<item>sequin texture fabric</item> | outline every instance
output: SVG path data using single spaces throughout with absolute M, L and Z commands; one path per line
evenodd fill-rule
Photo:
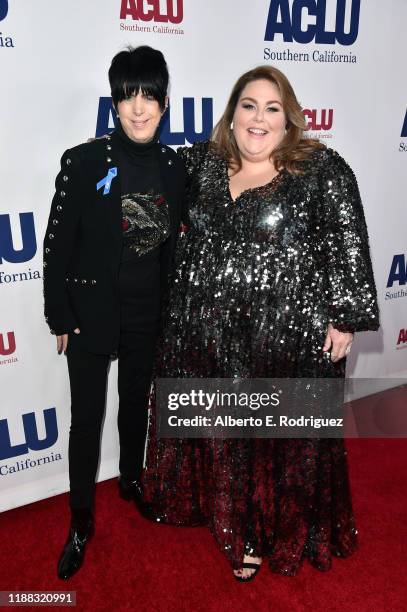
M 128 194 L 122 196 L 123 234 L 123 246 L 128 249 L 134 254 L 141 255 L 151 251 L 160 245 L 169 236 L 169 217 L 168 206 L 164 198 L 160 195 L 149 193 L 147 194 Z
M 160 342 L 155 372 L 156 377 L 268 378 L 273 377 L 344 377 L 345 360 L 334 364 L 322 350 L 328 322 L 341 331 L 375 330 L 379 326 L 375 287 L 370 260 L 367 231 L 355 175 L 343 159 L 331 149 L 318 150 L 303 166 L 301 176 L 283 170 L 269 185 L 245 191 L 233 202 L 229 191 L 227 163 L 204 142 L 180 151 L 189 173 L 190 230 L 179 242 L 176 257 L 176 269 Z M 221 548 L 234 568 L 240 568 L 244 554 L 267 557 L 273 571 L 289 575 L 296 574 L 304 556 L 319 570 L 330 569 L 332 555 L 347 557 L 358 547 L 349 487 L 346 452 L 342 439 L 157 440 L 155 433 L 155 400 L 153 388 L 148 450 L 144 480 L 144 495 L 157 521 L 180 525 L 208 525 Z

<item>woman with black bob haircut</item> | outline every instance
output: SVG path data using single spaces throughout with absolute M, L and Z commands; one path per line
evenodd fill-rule
M 125 49 L 113 58 L 109 72 L 112 97 L 118 121 L 115 130 L 108 136 L 67 150 L 62 157 L 44 243 L 44 288 L 45 316 L 52 333 L 56 336 L 58 353 L 66 352 L 70 379 L 72 416 L 69 440 L 69 464 L 71 523 L 67 541 L 58 562 L 58 577 L 69 579 L 82 565 L 86 544 L 93 532 L 93 513 L 94 491 L 100 448 L 100 434 L 105 408 L 107 373 L 112 356 L 118 356 L 118 367 L 120 463 L 119 492 L 126 499 L 138 500 L 147 425 L 147 402 L 157 330 L 181 216 L 185 178 L 183 162 L 171 149 L 158 143 L 158 126 L 167 105 L 168 69 L 162 53 L 147 46 Z
M 127 99 L 136 92 L 141 91 L 144 95 L 152 97 L 159 105 L 162 112 L 166 109 L 168 99 L 167 94 L 169 80 L 169 76 L 167 66 L 163 54 L 159 51 L 147 46 L 141 46 L 136 49 L 129 47 L 127 51 L 122 51 L 114 57 L 108 74 L 109 78 L 112 99 L 115 109 L 118 109 L 119 103 Z

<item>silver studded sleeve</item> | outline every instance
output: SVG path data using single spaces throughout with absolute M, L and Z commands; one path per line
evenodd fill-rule
M 379 314 L 376 297 L 376 291 L 370 255 L 368 233 L 357 181 L 352 170 L 338 153 L 329 149 L 325 153 L 324 168 L 321 174 L 322 183 L 321 188 L 322 193 L 320 213 L 322 221 L 321 233 L 322 237 L 321 252 L 327 277 L 329 312 L 329 320 L 337 330 L 347 332 L 377 330 L 379 326 Z
M 79 190 L 80 162 L 76 154 L 68 149 L 61 158 L 61 169 L 56 178 L 55 185 L 55 194 L 53 198 L 47 227 L 43 243 L 44 289 L 44 307 L 45 317 L 52 333 L 59 335 L 66 333 L 77 327 L 77 322 L 70 306 L 66 283 L 66 277 L 72 253 L 80 216 L 80 204 L 81 200 Z

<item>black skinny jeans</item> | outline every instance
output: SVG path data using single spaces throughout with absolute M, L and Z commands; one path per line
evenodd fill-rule
M 147 408 L 157 333 L 159 310 L 159 294 L 157 283 L 156 261 L 150 262 L 146 259 L 139 263 L 128 262 L 122 268 L 120 283 L 122 302 L 122 321 L 118 357 L 118 384 L 119 400 L 118 423 L 120 450 L 119 471 L 126 479 L 132 481 L 140 478 L 142 472 L 148 417 Z M 71 390 L 71 423 L 69 445 L 70 507 L 75 508 L 92 508 L 96 474 L 99 461 L 101 428 L 105 411 L 107 376 L 110 356 L 91 353 L 82 349 L 80 335 L 69 333 L 67 356 Z M 136 277 L 140 284 L 134 283 Z

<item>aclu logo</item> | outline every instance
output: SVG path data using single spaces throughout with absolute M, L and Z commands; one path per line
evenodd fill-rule
M 0 0 L 0 21 L 4 20 L 6 17 L 8 13 L 8 0 Z
M 407 285 L 407 269 L 406 254 L 398 254 L 393 257 L 387 282 L 387 290 L 385 295 L 385 299 L 388 300 L 407 297 L 407 290 L 403 288 Z M 398 285 L 398 290 L 393 286 Z M 393 289 L 395 290 L 388 290 Z
M 407 109 L 406 112 L 402 129 L 401 133 L 401 137 L 407 137 Z
M 318 132 L 327 132 L 331 130 L 333 126 L 334 113 L 334 109 L 303 109 L 303 113 L 307 121 L 307 128 L 309 132 L 317 133 Z M 332 136 L 328 134 L 319 134 L 319 138 L 331 138 Z
M 183 0 L 165 0 L 164 2 L 159 0 L 121 0 L 120 19 L 124 20 L 129 18 L 146 22 L 152 21 L 164 23 L 179 24 L 183 21 Z
M 32 212 L 19 213 L 19 222 L 22 241 L 21 249 L 15 248 L 13 238 L 10 216 L 9 214 L 0 214 L 0 265 L 5 261 L 11 263 L 21 263 L 31 260 L 35 255 L 37 251 L 37 245 L 34 221 L 34 216 Z
M 399 333 L 396 348 L 398 350 L 402 349 L 407 348 L 407 329 L 401 329 Z
M 11 439 L 9 425 L 7 419 L 0 420 L 0 460 L 8 459 L 26 454 L 31 451 L 38 451 L 52 447 L 58 439 L 58 430 L 56 412 L 56 408 L 49 408 L 42 411 L 45 427 L 45 437 L 40 439 L 37 426 L 36 413 L 32 412 L 22 415 L 22 422 L 24 434 L 24 441 L 18 444 L 12 444 Z
M 0 365 L 3 366 L 11 364 L 18 362 L 17 357 L 13 355 L 16 351 L 16 346 L 15 333 L 12 331 L 5 333 L 0 333 Z
M 0 356 L 8 356 L 13 354 L 16 350 L 16 345 L 15 336 L 14 332 L 6 332 L 8 334 L 0 333 Z M 6 335 L 6 340 L 5 338 Z
M 359 30 L 360 0 L 293 0 L 290 8 L 290 0 L 271 0 L 268 16 L 265 35 L 265 41 L 274 41 L 276 35 L 282 35 L 284 42 L 307 44 L 314 42 L 318 44 L 328 44 L 333 45 L 337 43 L 344 46 L 352 45 L 357 39 Z M 327 24 L 327 9 L 332 9 L 335 14 L 335 28 L 330 30 Z M 346 24 L 347 8 L 350 15 L 350 24 Z
M 407 281 L 407 277 L 406 256 L 403 254 L 399 254 L 394 256 L 391 266 L 387 284 L 387 287 L 392 287 L 396 282 L 400 285 L 406 285 Z
M 14 47 L 14 42 L 11 36 L 7 36 L 0 32 L 0 48 L 7 48 Z M 9 8 L 8 4 L 8 0 L 0 0 L 0 21 L 3 21 L 7 17 Z
M 195 104 L 194 98 L 183 98 L 183 131 L 172 131 L 171 126 L 171 109 L 170 105 L 164 114 L 160 124 L 160 142 L 171 146 L 176 145 L 183 145 L 187 142 L 191 144 L 209 139 L 213 126 L 213 98 L 202 98 L 201 103 L 201 122 L 202 128 L 198 131 L 196 127 Z M 100 137 L 112 131 L 117 123 L 116 113 L 113 107 L 111 97 L 101 97 L 99 100 L 99 105 L 95 136 Z
M 18 264 L 26 262 L 30 260 L 36 255 L 37 249 L 37 244 L 33 212 L 19 213 L 19 226 L 16 231 L 19 235 L 13 235 L 11 220 L 9 214 L 0 214 L 0 265 L 6 262 L 13 264 Z M 0 285 L 41 278 L 41 273 L 37 270 L 29 270 L 17 273 L 10 273 L 6 271 L 0 270 Z M 18 238 L 19 245 L 17 246 L 15 238 Z
M 407 109 L 406 112 L 401 132 L 401 138 L 407 138 Z M 407 152 L 407 143 L 405 142 L 401 142 L 399 148 L 399 152 Z

